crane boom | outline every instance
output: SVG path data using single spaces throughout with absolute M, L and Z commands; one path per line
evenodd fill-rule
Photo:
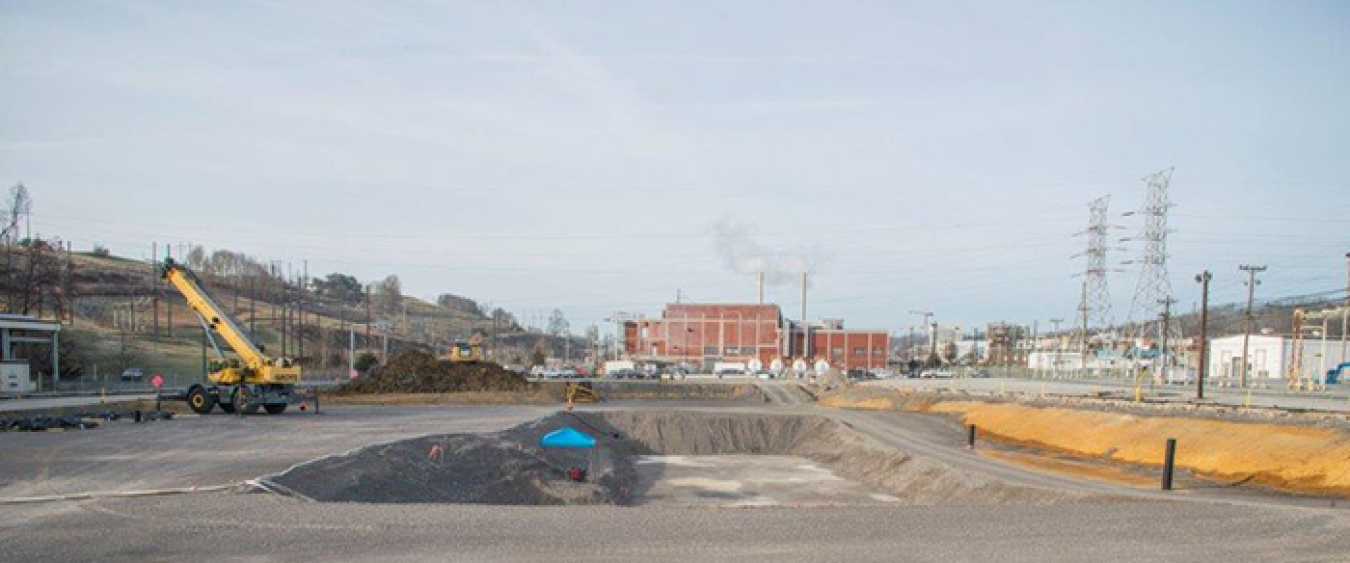
M 164 262 L 164 276 L 185 298 L 192 309 L 206 321 L 210 329 L 221 335 L 229 345 L 241 358 L 246 365 L 252 367 L 262 366 L 267 358 L 220 306 L 206 293 L 190 271 L 176 263 L 171 258 Z
M 209 329 L 222 336 L 226 343 L 239 355 L 242 365 L 230 365 L 226 362 L 214 367 L 208 377 L 214 383 L 231 385 L 243 383 L 282 384 L 299 382 L 301 369 L 288 358 L 272 358 L 264 354 L 216 301 L 212 298 L 192 272 L 170 259 L 165 260 L 161 274 L 184 296 L 192 310 L 199 315 Z

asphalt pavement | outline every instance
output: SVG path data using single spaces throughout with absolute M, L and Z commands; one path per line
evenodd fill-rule
M 7 559 L 29 561 L 240 559 L 345 561 L 362 560 L 725 560 L 770 557 L 780 561 L 921 560 L 1079 561 L 1091 559 L 1143 561 L 1344 561 L 1350 550 L 1350 511 L 1236 496 L 1174 495 L 1038 473 L 981 456 L 964 448 L 957 426 L 935 415 L 829 410 L 805 404 L 630 403 L 580 406 L 599 409 L 662 409 L 823 414 L 899 449 L 1023 486 L 1070 487 L 1117 496 L 1120 500 L 1047 505 L 1023 504 L 729 509 L 595 506 L 535 507 L 313 503 L 268 494 L 226 491 L 133 498 L 108 498 L 0 506 L 0 551 Z M 493 431 L 558 411 L 555 406 L 334 406 L 318 416 L 290 412 L 281 416 L 186 415 L 173 421 L 136 425 L 118 421 L 90 431 L 0 434 L 0 498 L 228 485 L 284 469 L 296 463 L 366 445 L 433 433 Z

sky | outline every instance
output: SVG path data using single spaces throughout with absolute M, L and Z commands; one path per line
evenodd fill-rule
M 770 270 L 767 297 L 795 318 L 801 312 L 799 270 L 809 270 L 808 317 L 846 318 L 847 327 L 904 330 L 920 322 L 910 311 L 932 311 L 940 324 L 1026 323 L 1076 317 L 1089 201 L 1108 195 L 1114 230 L 1108 280 L 1114 320 L 1128 319 L 1139 273 L 1139 231 L 1146 176 L 1171 167 L 1168 269 L 1178 308 L 1190 311 L 1200 299 L 1195 273 L 1212 270 L 1214 303 L 1245 299 L 1241 264 L 1267 265 L 1257 297 L 1275 298 L 1344 288 L 1350 227 L 1350 4 L 1343 2 L 607 2 L 194 2 L 0 1 L 0 189 L 22 182 L 33 193 L 32 231 L 87 249 L 98 243 L 126 256 L 149 259 L 152 241 L 238 250 L 317 275 L 343 271 L 370 282 L 397 273 L 407 293 L 430 299 L 449 292 L 496 304 L 538 324 L 557 307 L 579 328 L 624 313 L 655 315 L 679 294 L 689 301 L 754 302 L 756 268 Z

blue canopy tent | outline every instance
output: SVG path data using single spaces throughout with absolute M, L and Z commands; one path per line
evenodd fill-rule
M 597 442 L 595 438 L 571 427 L 565 427 L 545 434 L 539 441 L 542 448 L 577 449 L 591 450 L 588 460 L 587 476 L 594 476 L 593 472 Z
M 588 449 L 595 448 L 597 443 L 594 437 L 590 436 L 571 427 L 566 427 L 553 431 L 543 436 L 540 441 L 541 447 L 550 448 Z

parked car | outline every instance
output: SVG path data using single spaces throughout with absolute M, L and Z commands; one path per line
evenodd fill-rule
M 990 372 L 986 370 L 980 369 L 982 370 L 977 370 L 971 373 L 970 376 L 972 378 L 990 378 Z
M 617 369 L 607 372 L 607 377 L 613 379 L 638 379 L 641 375 L 636 369 L 620 368 L 622 369 Z
M 127 368 L 120 376 L 121 381 L 140 381 L 143 379 L 144 375 L 143 371 L 139 368 Z
M 860 369 L 851 369 L 847 371 L 847 377 L 850 379 L 859 381 L 874 380 L 878 378 L 876 376 L 866 370 Z
M 954 378 L 955 376 L 954 372 L 943 370 L 926 370 L 920 374 L 920 378 L 947 379 Z
M 730 376 L 741 376 L 747 374 L 744 370 L 736 368 L 725 368 L 717 371 L 715 375 L 719 378 Z

